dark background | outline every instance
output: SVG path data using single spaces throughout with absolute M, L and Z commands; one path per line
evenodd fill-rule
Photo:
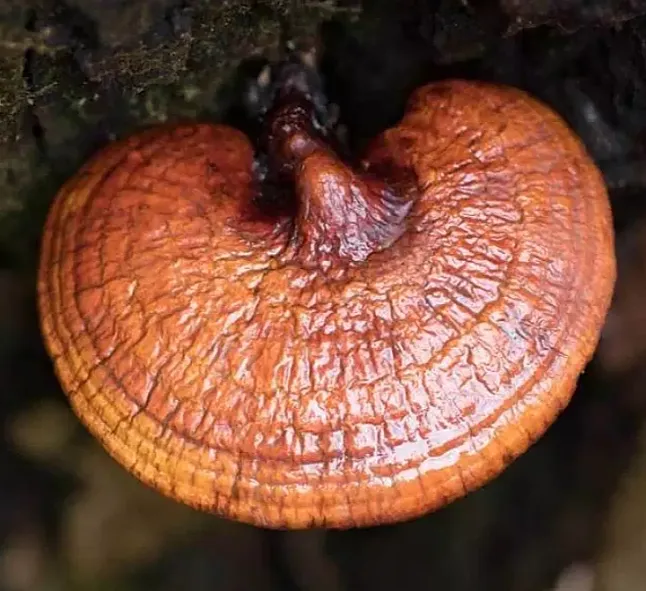
M 629 591 L 646 589 L 646 432 L 642 436 L 646 399 L 646 0 L 343 1 L 247 0 L 236 2 L 193 0 L 0 0 L 0 419 L 0 591 L 149 590 L 361 590 L 420 589 L 456 591 Z M 146 489 L 108 458 L 72 416 L 52 372 L 38 333 L 34 293 L 39 239 L 45 215 L 58 186 L 98 147 L 143 125 L 182 118 L 225 120 L 235 111 L 241 84 L 262 58 L 275 58 L 286 38 L 319 45 L 328 96 L 338 104 L 355 147 L 399 118 L 410 91 L 426 81 L 453 76 L 499 81 L 524 88 L 554 107 L 580 135 L 604 174 L 611 196 L 617 234 L 619 276 L 616 294 L 597 355 L 583 377 L 572 403 L 543 439 L 493 483 L 444 510 L 404 525 L 346 532 L 265 532 L 193 512 Z

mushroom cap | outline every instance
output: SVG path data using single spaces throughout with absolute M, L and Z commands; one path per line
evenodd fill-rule
M 60 189 L 46 221 L 38 286 L 42 331 L 59 379 L 76 413 L 112 456 L 149 486 L 194 507 L 258 526 L 291 528 L 367 526 L 412 518 L 438 508 L 489 481 L 543 433 L 570 399 L 580 375 L 595 349 L 612 294 L 615 277 L 612 220 L 604 182 L 581 143 L 557 115 L 522 91 L 490 84 L 452 80 L 428 85 L 415 92 L 400 123 L 375 139 L 361 164 L 365 175 L 401 167 L 413 172 L 415 194 L 392 237 L 362 257 L 334 258 L 324 246 L 337 235 L 323 224 L 316 248 L 299 258 L 293 235 L 297 218 L 308 231 L 315 225 L 306 215 L 319 201 L 344 222 L 350 246 L 357 226 L 371 222 L 374 206 L 363 202 L 347 208 L 333 200 L 357 192 L 354 172 L 319 150 L 305 156 L 295 168 L 299 213 L 258 214 L 253 145 L 243 133 L 222 125 L 196 124 L 156 127 L 106 146 Z

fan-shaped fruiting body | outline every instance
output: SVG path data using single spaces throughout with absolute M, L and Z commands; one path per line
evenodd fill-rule
M 268 527 L 345 527 L 394 522 L 433 510 L 490 480 L 543 433 L 571 397 L 578 377 L 594 351 L 616 278 L 611 215 L 603 180 L 580 142 L 554 113 L 519 90 L 480 83 L 451 81 L 428 85 L 416 91 L 401 122 L 378 137 L 358 165 L 341 162 L 316 124 L 310 103 L 296 96 L 285 96 L 267 119 L 262 147 L 268 173 L 260 175 L 253 146 L 243 133 L 223 125 L 191 124 L 151 129 L 106 147 L 60 190 L 45 227 L 39 283 L 42 330 L 60 380 L 78 416 L 118 461 L 147 484 L 192 506 L 238 520 Z

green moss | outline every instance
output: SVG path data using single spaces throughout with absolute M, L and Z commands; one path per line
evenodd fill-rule
M 22 112 L 26 105 L 27 93 L 23 77 L 23 67 L 24 59 L 22 54 L 14 50 L 4 50 L 0 49 L 0 142 L 13 142 L 18 130 Z

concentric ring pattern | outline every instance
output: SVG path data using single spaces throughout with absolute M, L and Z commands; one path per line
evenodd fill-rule
M 42 330 L 58 376 L 77 414 L 113 457 L 148 484 L 185 503 L 238 520 L 268 527 L 347 527 L 399 521 L 433 510 L 490 480 L 540 436 L 570 399 L 577 379 L 595 349 L 616 279 L 611 216 L 603 181 L 580 142 L 554 113 L 519 90 L 473 82 L 449 81 L 423 87 L 414 94 L 402 122 L 377 138 L 364 160 L 364 175 L 390 162 L 414 172 L 417 190 L 397 241 L 361 260 L 302 265 L 292 239 L 299 226 L 286 216 L 250 216 L 258 196 L 253 174 L 253 148 L 244 134 L 225 126 L 194 124 L 151 129 L 106 147 L 63 187 L 54 201 L 45 229 L 38 288 Z M 335 172 L 316 170 L 314 154 L 298 170 L 316 186 L 329 191 Z

